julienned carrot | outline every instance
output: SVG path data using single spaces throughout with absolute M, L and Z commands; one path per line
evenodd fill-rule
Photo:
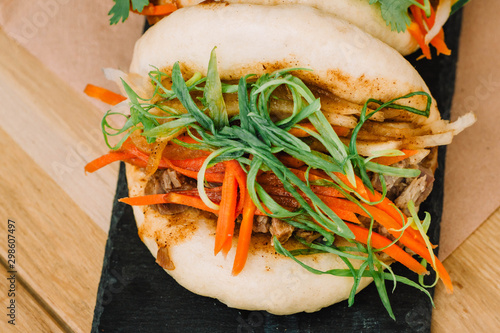
M 416 150 L 400 149 L 402 150 L 400 151 L 404 153 L 404 155 L 398 156 L 388 156 L 375 158 L 371 160 L 372 162 L 384 165 L 391 165 L 397 163 L 406 159 L 418 153 L 420 151 Z
M 442 28 L 441 28 L 440 32 L 432 39 L 430 43 L 435 47 L 438 52 L 438 56 L 441 53 L 447 55 L 451 55 L 451 51 L 447 46 L 444 39 L 444 32 Z
M 235 177 L 238 184 L 239 190 L 239 200 L 236 212 L 237 215 L 241 213 L 247 196 L 248 196 L 247 185 L 247 175 L 241 166 L 239 162 L 235 160 L 231 160 L 224 163 L 225 168 L 231 170 L 231 172 Z
M 242 215 L 242 219 L 239 231 L 237 247 L 232 271 L 232 275 L 237 275 L 241 272 L 245 265 L 247 259 L 250 243 L 256 207 L 249 195 L 246 195 Z
M 141 12 L 139 12 L 135 10 L 132 11 L 134 12 L 142 15 L 151 16 L 160 16 L 167 15 L 173 12 L 178 9 L 176 4 L 172 4 L 158 5 L 148 4 L 150 5 L 145 6 Z
M 345 221 L 352 222 L 357 224 L 361 224 L 361 223 L 353 211 L 344 210 L 337 208 L 333 208 L 335 209 L 332 209 L 336 215 L 340 218 Z
M 399 229 L 406 224 L 406 217 L 402 214 L 399 213 L 397 209 L 393 207 L 394 204 L 389 199 L 385 198 L 383 201 L 375 206 L 381 211 L 387 213 L 397 224 L 395 225 L 389 221 L 388 217 L 376 212 L 378 217 L 384 217 L 385 228 L 390 228 Z M 380 193 L 376 191 L 373 193 L 367 190 L 359 177 L 356 176 L 356 192 L 369 201 L 374 202 L 378 201 L 383 197 Z M 407 228 L 405 232 L 418 241 L 423 244 L 426 244 L 419 232 L 411 228 Z M 311 170 L 312 174 L 320 179 L 327 179 L 329 178 L 324 172 L 316 170 Z M 346 176 L 340 173 L 335 173 L 342 181 L 348 185 L 350 184 Z M 364 205 L 364 207 L 374 207 L 369 205 Z M 359 207 L 355 209 L 359 212 Z M 388 225 L 393 225 L 393 227 L 388 227 Z M 362 211 L 361 215 L 366 214 Z M 403 220 L 400 216 L 403 215 Z
M 84 169 L 86 173 L 87 172 L 92 173 L 109 164 L 113 162 L 121 160 L 121 161 L 133 158 L 135 156 L 131 153 L 127 152 L 111 152 L 109 153 L 104 155 L 90 162 L 86 165 Z
M 159 168 L 170 168 L 188 177 L 196 179 L 199 172 L 195 171 L 187 170 L 183 168 L 178 167 L 170 161 L 166 159 L 162 159 L 160 162 Z M 149 156 L 141 152 L 136 146 L 132 144 L 130 140 L 126 140 L 123 144 L 121 148 L 124 151 L 130 152 L 137 158 L 141 159 L 147 162 Z M 205 174 L 205 178 L 208 182 L 221 183 L 223 179 L 224 175 L 223 173 L 213 173 L 207 172 Z
M 418 274 L 424 274 L 427 272 L 426 268 L 405 251 L 395 244 L 394 244 L 381 251 L 391 256 L 390 257 L 406 266 L 411 270 Z M 367 244 L 369 231 L 368 229 L 353 225 L 348 223 L 347 225 L 354 234 L 356 240 L 364 244 Z M 372 232 L 371 239 L 371 246 L 374 248 L 382 248 L 389 245 L 392 241 L 390 240 L 378 234 L 379 233 Z
M 341 173 L 337 172 L 335 173 L 334 173 L 340 180 L 348 186 L 354 189 L 356 193 L 358 193 L 363 199 L 368 200 L 368 195 L 367 190 L 362 181 L 359 177 L 355 177 L 356 184 L 355 188 L 353 184 L 351 184 L 346 175 L 345 175 Z
M 448 273 L 436 255 L 435 258 L 435 265 L 433 265 L 431 255 L 426 245 L 421 243 L 414 239 L 408 237 L 403 240 L 403 236 L 400 240 L 406 247 L 412 250 L 427 261 L 439 275 L 445 286 L 448 292 L 453 293 L 453 287 L 451 279 Z
M 436 15 L 435 9 L 431 6 L 431 15 L 428 17 L 426 16 L 424 11 L 413 4 L 410 8 L 413 17 L 417 26 L 414 25 L 409 27 L 409 31 L 419 44 L 426 58 L 430 59 L 431 57 L 430 50 L 429 46 L 425 44 L 425 36 L 430 29 L 434 26 Z M 430 44 L 434 46 L 439 54 L 451 55 L 451 50 L 447 46 L 444 39 L 444 32 L 442 28 L 441 28 L 438 34 L 431 40 Z M 422 3 L 421 0 L 418 2 Z
M 226 170 L 222 185 L 222 196 L 220 204 L 219 213 L 217 224 L 215 240 L 214 253 L 216 255 L 221 251 L 227 241 L 232 238 L 236 216 L 237 194 L 238 184 L 235 176 L 230 170 Z
M 389 215 L 393 220 L 395 220 L 399 226 L 396 228 L 400 228 L 405 225 L 406 225 L 407 221 L 407 217 L 397 209 L 395 205 L 388 198 L 384 198 L 381 202 L 374 206 Z M 422 236 L 418 231 L 411 228 L 407 228 L 405 232 L 407 234 L 420 243 L 425 245 L 425 242 Z M 377 202 L 382 198 L 382 194 L 374 190 L 374 193 L 368 192 L 370 202 Z
M 234 218 L 240 214 L 241 214 L 243 209 L 246 198 L 248 196 L 246 184 L 246 173 L 242 168 L 239 162 L 235 160 L 231 160 L 223 163 L 226 173 L 231 173 L 234 177 L 238 185 L 239 189 L 239 200 L 235 211 Z M 223 246 L 222 251 L 225 257 L 230 250 L 232 246 L 232 234 L 231 237 L 228 237 Z M 231 231 L 232 229 L 234 233 L 234 221 L 233 221 Z M 234 194 L 237 195 L 238 191 Z
M 173 192 L 167 194 L 145 195 L 147 196 L 132 197 L 119 199 L 119 201 L 134 206 L 139 206 L 159 204 L 169 203 L 174 204 L 179 204 L 196 208 L 216 214 L 218 213 L 218 211 L 210 208 L 198 197 L 196 197 L 180 194 Z
M 293 168 L 299 168 L 305 165 L 305 162 L 296 158 L 293 157 L 285 153 L 280 153 L 276 155 L 278 158 L 285 166 Z
M 91 97 L 98 99 L 105 103 L 112 105 L 114 105 L 118 104 L 123 101 L 127 98 L 119 94 L 117 94 L 107 89 L 90 84 L 87 84 L 87 85 L 84 90 L 84 93 Z
M 356 177 L 356 188 L 350 183 L 347 177 L 344 174 L 336 172 L 338 173 L 334 173 L 338 178 L 348 186 L 352 188 L 362 197 L 366 200 L 368 199 L 367 191 L 362 181 L 359 177 Z M 312 169 L 309 173 L 309 181 L 324 180 L 332 180 L 324 171 Z M 303 181 L 305 181 L 305 170 L 290 169 L 293 173 Z M 332 196 L 337 196 L 336 194 Z
M 419 45 L 422 51 L 424 56 L 428 59 L 431 59 L 431 54 L 429 46 L 425 43 L 425 33 L 421 31 L 421 30 L 418 24 L 414 22 L 412 22 L 407 28 L 409 32 L 415 39 Z

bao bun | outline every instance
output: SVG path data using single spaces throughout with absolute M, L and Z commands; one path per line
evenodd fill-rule
M 369 97 L 385 101 L 419 90 L 428 91 L 426 85 L 412 66 L 395 50 L 349 23 L 307 6 L 270 6 L 210 3 L 178 10 L 154 26 L 137 42 L 130 72 L 146 76 L 153 66 L 168 72 L 177 60 L 186 78 L 197 71 L 205 74 L 211 51 L 217 46 L 218 69 L 222 80 L 235 80 L 246 74 L 261 74 L 283 68 L 293 67 L 310 68 L 312 72 L 301 71 L 296 74 L 307 83 L 352 102 L 363 104 Z M 216 221 L 214 217 L 193 209 L 176 215 L 161 215 L 150 207 L 133 207 L 140 236 L 155 257 L 160 252 L 164 258 L 167 253 L 172 265 L 167 272 L 179 283 L 195 293 L 216 298 L 231 307 L 250 310 L 265 310 L 275 314 L 290 314 L 303 311 L 311 312 L 348 298 L 353 279 L 310 273 L 290 259 L 276 254 L 267 234 L 254 237 L 245 269 L 236 277 L 231 274 L 238 232 L 233 239 L 233 247 L 226 259 L 220 254 L 214 257 L 213 252 Z M 330 253 L 299 257 L 303 261 L 320 270 L 347 268 L 338 256 Z M 131 197 L 144 195 L 146 181 L 144 173 L 136 167 L 128 166 L 127 175 Z M 416 107 L 424 107 L 422 98 L 416 98 L 405 101 Z M 439 114 L 433 102 L 431 118 L 439 118 Z M 359 290 L 364 288 L 371 280 L 363 278 Z M 359 268 L 359 262 L 353 262 Z

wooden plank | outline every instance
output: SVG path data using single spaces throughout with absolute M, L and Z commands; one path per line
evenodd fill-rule
M 29 332 L 52 333 L 63 332 L 51 316 L 35 299 L 26 289 L 22 283 L 18 280 L 16 281 L 15 296 L 15 326 L 8 323 L 8 320 L 12 320 L 11 318 L 4 316 L 0 322 L 0 332 Z M 6 292 L 10 287 L 10 283 L 6 278 L 2 278 L 0 281 L 0 288 L 2 292 L 0 295 L 0 304 L 7 306 L 10 304 L 10 298 Z M 4 277 L 9 276 L 5 267 L 0 265 L 0 276 Z
M 87 100 L 48 70 L 40 61 L 8 37 L 0 27 L 0 99 L 3 103 L 0 109 L 1 127 L 51 178 L 55 180 L 72 199 L 104 230 L 108 230 L 117 173 L 117 166 L 110 166 L 90 176 L 85 176 L 83 169 L 85 163 L 107 152 L 100 129 L 101 113 Z
M 0 164 L 0 198 L 9 199 L 0 201 L 0 216 L 14 220 L 16 224 L 17 252 L 17 270 L 19 275 L 28 286 L 37 293 L 55 315 L 61 319 L 70 330 L 77 332 L 90 332 L 96 295 L 102 264 L 106 235 L 92 220 L 36 163 L 33 159 L 2 130 L 0 130 L 0 141 L 2 145 L 3 158 Z M 4 220 L 0 225 L 0 234 L 5 235 L 7 231 L 7 224 Z M 6 247 L 0 246 L 0 256 L 6 261 Z
M 452 295 L 447 294 L 441 284 L 437 287 L 435 296 L 436 308 L 433 314 L 432 332 L 497 332 L 500 327 L 500 290 L 498 280 L 500 273 L 500 265 L 498 264 L 500 256 L 500 207 L 499 207 L 468 239 L 443 262 L 453 279 L 454 291 Z

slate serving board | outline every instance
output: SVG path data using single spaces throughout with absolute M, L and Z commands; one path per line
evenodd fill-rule
M 97 296 L 92 332 L 235 332 L 239 333 L 264 332 L 430 332 L 432 309 L 431 303 L 424 293 L 400 283 L 392 295 L 392 282 L 386 282 L 396 322 L 389 317 L 381 303 L 376 288 L 372 284 L 356 296 L 354 305 L 349 309 L 346 301 L 334 305 L 312 314 L 304 313 L 286 316 L 276 316 L 263 311 L 243 311 L 229 308 L 217 300 L 193 294 L 180 286 L 158 266 L 147 248 L 139 239 L 131 207 L 118 202 L 117 199 L 128 196 L 124 165 L 121 163 L 108 240 L 106 246 L 102 274 Z M 454 89 L 456 63 L 462 12 L 458 11 L 448 22 L 445 28 L 448 46 L 454 51 L 451 57 L 435 57 L 431 60 L 415 61 L 416 54 L 408 58 L 421 74 L 436 99 L 443 118 L 449 119 L 451 103 Z M 440 222 L 442 213 L 445 147 L 439 147 L 439 167 L 436 172 L 433 192 L 421 208 L 421 212 L 428 211 L 432 216 L 432 224 L 428 234 L 435 245 L 439 241 Z M 416 280 L 417 276 L 399 264 L 393 264 L 394 273 Z M 426 282 L 433 281 L 433 275 Z

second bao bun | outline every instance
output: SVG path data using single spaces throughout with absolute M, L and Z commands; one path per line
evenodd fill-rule
M 408 31 L 402 32 L 392 31 L 383 18 L 381 14 L 380 4 L 370 4 L 368 0 L 224 0 L 224 2 L 232 4 L 280 5 L 305 5 L 315 8 L 355 25 L 361 29 L 391 46 L 403 55 L 407 55 L 415 52 L 418 48 L 418 44 Z M 179 7 L 191 6 L 203 2 L 200 0 L 177 0 L 176 2 Z
M 217 46 L 218 68 L 221 80 L 237 80 L 244 75 L 251 73 L 259 75 L 290 67 L 308 68 L 314 71 L 298 71 L 294 73 L 307 84 L 351 102 L 361 104 L 370 98 L 387 101 L 414 91 L 429 91 L 424 82 L 416 71 L 397 51 L 352 25 L 311 7 L 296 5 L 270 6 L 210 3 L 178 10 L 154 26 L 137 42 L 130 72 L 145 76 L 155 67 L 168 73 L 178 60 L 186 78 L 198 71 L 205 74 L 211 51 Z M 265 310 L 275 314 L 290 314 L 303 311 L 312 312 L 347 298 L 353 283 L 352 279 L 327 275 L 316 275 L 307 271 L 290 259 L 275 253 L 268 235 L 252 237 L 253 242 L 245 268 L 238 276 L 231 276 L 234 249 L 225 260 L 221 254 L 213 256 L 216 218 L 191 208 L 177 215 L 161 215 L 150 207 L 133 207 L 140 236 L 155 257 L 167 255 L 170 265 L 167 271 L 176 281 L 194 293 L 217 298 L 229 306 L 249 310 Z M 316 254 L 301 258 L 304 262 L 322 270 L 347 267 L 335 254 Z M 136 167 L 128 166 L 127 175 L 131 197 L 144 195 L 146 184 L 145 173 Z M 434 100 L 429 119 L 417 116 L 414 122 L 425 122 L 440 118 Z M 425 99 L 419 96 L 403 101 L 414 107 L 425 108 Z M 359 290 L 366 286 L 371 280 L 363 278 Z M 236 233 L 233 245 L 238 241 Z M 353 262 L 354 266 L 359 267 L 359 263 Z

